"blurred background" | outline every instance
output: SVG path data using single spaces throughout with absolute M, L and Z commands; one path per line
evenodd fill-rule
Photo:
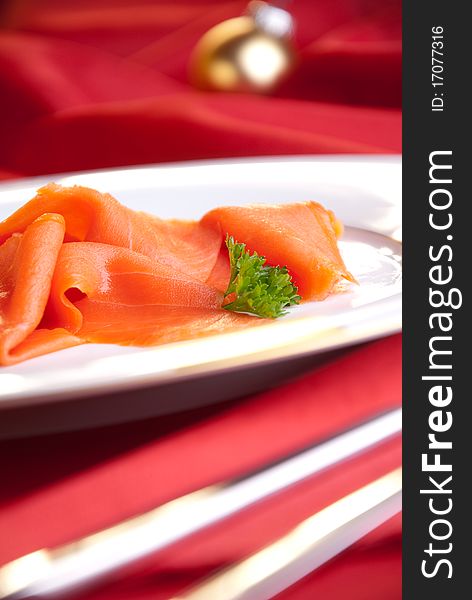
M 195 66 L 195 47 L 207 31 L 219 23 L 247 14 L 247 2 L 212 0 L 0 0 L 0 178 L 5 178 L 134 164 L 261 155 L 340 153 L 400 153 L 401 119 L 401 0 L 296 0 L 275 4 L 290 13 L 294 22 L 293 33 L 286 36 L 292 49 L 286 74 L 268 90 L 246 88 L 240 93 L 230 84 L 220 92 L 203 85 L 198 72 L 209 68 L 203 59 Z M 259 76 L 270 80 L 271 58 L 258 56 Z M 237 59 L 233 46 L 229 58 Z M 231 37 L 231 27 L 222 34 Z

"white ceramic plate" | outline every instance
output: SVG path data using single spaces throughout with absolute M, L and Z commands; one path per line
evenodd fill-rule
M 307 303 L 291 311 L 290 315 L 261 328 L 146 349 L 104 345 L 84 345 L 0 369 L 0 408 L 11 408 L 67 399 L 172 383 L 193 377 L 207 376 L 312 353 L 318 353 L 395 332 L 401 328 L 401 163 L 399 157 L 294 157 L 290 158 L 187 163 L 163 166 L 110 170 L 30 179 L 0 186 L 0 219 L 4 218 L 33 196 L 36 188 L 50 180 L 66 185 L 78 183 L 111 193 L 128 206 L 167 218 L 197 218 L 213 207 L 226 204 L 265 203 L 283 203 L 316 199 L 334 211 L 347 227 L 340 249 L 348 266 L 361 285 L 321 303 Z

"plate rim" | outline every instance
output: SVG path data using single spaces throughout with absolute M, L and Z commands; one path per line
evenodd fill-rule
M 402 154 L 396 153 L 387 153 L 385 154 L 316 154 L 253 156 L 218 159 L 209 159 L 138 164 L 109 168 L 103 168 L 87 170 L 58 172 L 34 176 L 22 177 L 9 180 L 0 181 L 0 192 L 12 189 L 24 187 L 28 184 L 35 185 L 42 182 L 47 182 L 54 178 L 60 179 L 78 176 L 93 175 L 128 171 L 191 167 L 229 165 L 240 165 L 257 163 L 330 162 L 377 162 L 381 163 L 388 162 L 402 166 Z
M 192 367 L 188 365 L 165 372 L 156 371 L 142 376 L 132 375 L 118 381 L 90 382 L 70 388 L 13 391 L 4 393 L 0 392 L 0 410 L 28 406 L 115 392 L 161 385 L 195 377 L 200 377 L 250 366 L 255 366 L 311 354 L 316 354 L 371 340 L 401 331 L 401 292 L 388 299 L 389 306 L 381 322 L 377 322 L 375 330 L 369 331 L 367 327 L 362 334 L 345 325 L 338 325 L 338 337 L 331 341 L 318 338 L 310 344 L 300 345 L 300 337 L 287 346 L 280 348 L 278 353 L 274 349 L 258 352 L 256 357 L 251 353 L 209 362 L 200 362 Z M 372 164 L 372 162 L 397 164 L 401 169 L 402 156 L 397 154 L 367 155 L 346 155 L 303 155 L 251 157 L 189 161 L 128 166 L 109 169 L 101 169 L 44 175 L 0 183 L 0 193 L 43 184 L 53 178 L 59 179 L 71 177 L 94 175 L 111 175 L 120 172 L 175 168 L 206 167 L 268 163 L 332 163 L 355 162 Z M 237 335 L 239 332 L 201 338 L 193 341 L 199 341 Z M 300 318 L 292 323 L 298 323 L 309 320 L 313 323 L 317 320 L 316 316 Z M 383 235 L 401 247 L 401 242 L 378 231 L 370 230 L 378 235 Z M 164 346 L 142 349 L 148 355 Z M 166 345 L 167 348 L 189 343 L 188 341 Z M 366 307 L 370 307 L 384 301 L 376 301 Z M 255 328 L 260 331 L 264 326 Z M 117 359 L 121 356 L 111 357 Z

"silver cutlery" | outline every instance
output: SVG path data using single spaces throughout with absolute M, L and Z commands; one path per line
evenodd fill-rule
M 55 594 L 63 594 L 110 574 L 117 569 L 163 549 L 184 538 L 232 515 L 267 497 L 369 449 L 400 433 L 402 425 L 402 409 L 394 409 L 331 438 L 313 445 L 293 455 L 236 480 L 210 486 L 178 498 L 145 513 L 61 547 L 40 549 L 0 567 L 0 599 L 20 599 L 32 597 L 45 597 Z M 351 524 L 342 525 L 354 531 L 357 523 L 363 523 L 361 516 L 352 515 Z M 372 506 L 372 515 L 377 514 L 376 509 Z M 302 552 L 311 554 L 311 548 Z
M 305 520 L 289 533 L 257 553 L 212 576 L 188 591 L 178 595 L 170 600 L 269 600 L 307 575 L 354 543 L 400 511 L 402 483 L 401 469 L 397 469 L 337 501 Z

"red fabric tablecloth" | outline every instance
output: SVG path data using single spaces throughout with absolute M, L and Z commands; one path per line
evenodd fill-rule
M 0 171 L 29 175 L 142 163 L 236 156 L 321 153 L 383 153 L 400 152 L 401 50 L 399 1 L 345 0 L 298 0 L 290 6 L 297 23 L 296 41 L 300 54 L 299 66 L 276 96 L 263 97 L 200 93 L 187 84 L 187 66 L 190 50 L 205 30 L 222 20 L 242 13 L 246 3 L 239 1 L 196 0 L 192 2 L 171 2 L 107 0 L 79 0 L 70 4 L 57 0 L 16 0 L 5 2 L 0 42 Z
M 203 411 L 197 423 L 194 416 L 178 416 L 92 431 L 0 443 L 2 481 L 9 483 L 0 492 L 1 563 L 44 546 L 54 546 L 123 519 L 202 486 L 244 473 L 377 413 L 399 405 L 401 397 L 401 336 L 395 336 L 364 347 L 292 383 L 237 403 L 223 411 L 214 408 Z M 144 568 L 93 593 L 87 592 L 83 598 L 166 599 L 189 584 L 276 539 L 309 515 L 400 464 L 400 439 L 395 439 L 368 453 L 352 460 L 267 501 L 162 553 Z M 287 598 L 319 598 L 360 600 L 397 599 L 401 597 L 400 520 L 398 516 L 365 538 L 342 556 L 282 595 Z
M 0 179 L 65 171 L 174 160 L 260 155 L 329 153 L 399 153 L 401 141 L 401 17 L 399 0 L 298 0 L 289 5 L 297 21 L 296 42 L 301 56 L 298 67 L 286 84 L 270 97 L 201 93 L 188 86 L 186 73 L 189 52 L 202 33 L 212 25 L 243 12 L 246 2 L 206 0 L 164 2 L 148 0 L 75 0 L 17 0 L 0 4 Z M 54 435 L 0 443 L 0 470 L 3 484 L 0 493 L 0 564 L 40 547 L 61 544 L 199 487 L 241 473 L 376 412 L 400 404 L 400 338 L 396 336 L 347 353 L 345 357 L 286 386 L 227 406 L 207 408 L 192 413 L 86 432 Z M 361 458 L 357 458 L 166 551 L 147 564 L 82 597 L 93 599 L 164 599 L 211 572 L 272 541 L 318 509 L 400 463 L 400 443 L 398 439 Z M 401 597 L 401 545 L 399 516 L 381 527 L 344 554 L 279 596 L 288 599 L 396 600 Z

